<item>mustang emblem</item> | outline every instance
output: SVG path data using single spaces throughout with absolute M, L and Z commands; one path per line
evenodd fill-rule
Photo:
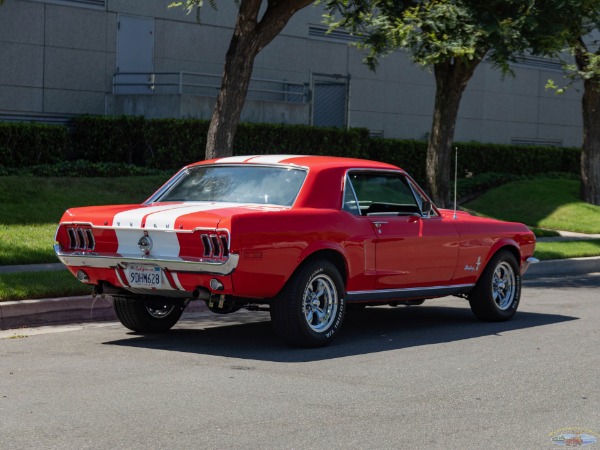
M 465 265 L 464 270 L 467 271 L 471 271 L 475 272 L 479 270 L 479 268 L 481 265 L 481 259 L 479 256 L 476 265 L 474 266 Z
M 146 232 L 145 235 L 139 239 L 138 244 L 138 246 L 142 252 L 146 255 L 149 255 L 151 250 L 152 250 L 153 244 L 152 240 L 148 235 Z

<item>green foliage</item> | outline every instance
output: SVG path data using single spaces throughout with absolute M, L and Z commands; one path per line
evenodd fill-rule
M 172 2 L 167 6 L 170 8 L 184 8 L 187 12 L 187 14 L 191 14 L 195 9 L 196 21 L 201 24 L 201 9 L 204 5 L 204 0 L 185 0 L 183 1 L 178 1 Z M 216 0 L 208 0 L 210 5 L 213 10 L 217 10 L 217 4 Z M 233 0 L 235 5 L 239 7 L 239 0 Z
M 581 150 L 577 148 L 561 147 L 519 146 L 511 146 L 495 144 L 465 143 L 457 143 L 459 155 L 459 174 L 465 176 L 469 174 L 480 174 L 488 172 L 500 172 L 521 175 L 539 174 L 549 172 L 562 172 L 579 173 Z
M 192 162 L 204 159 L 204 152 L 209 122 L 205 121 L 188 119 L 156 119 L 146 121 L 144 129 L 144 139 L 146 151 L 145 156 L 145 163 L 153 168 L 162 169 L 177 169 Z
M 243 123 L 238 126 L 234 143 L 234 155 L 289 153 L 314 154 L 361 157 L 366 157 L 369 141 L 368 130 L 364 129 L 345 130 L 334 128 L 323 128 L 299 125 L 258 124 Z M 135 138 L 127 137 L 128 144 L 136 146 L 130 153 L 149 167 L 162 170 L 179 168 L 183 166 L 203 159 L 209 122 L 195 119 L 153 119 L 134 124 L 142 130 Z M 124 155 L 128 154 L 125 148 L 113 143 L 121 137 L 128 124 L 123 118 L 104 118 L 98 118 L 101 126 L 95 127 L 91 118 L 84 118 L 85 127 L 78 127 L 80 134 L 75 136 L 76 141 L 94 142 L 94 148 L 102 155 L 101 160 L 111 154 L 112 149 L 119 148 L 117 155 L 111 160 L 121 162 Z M 92 136 L 85 136 L 83 132 L 88 132 Z M 84 157 L 93 157 L 86 153 Z M 109 124 L 114 121 L 114 127 Z
M 146 122 L 143 117 L 133 116 L 112 117 L 108 116 L 80 116 L 73 120 L 73 148 L 75 159 L 83 159 L 96 162 L 117 162 L 133 164 L 143 164 L 145 160 L 144 129 Z
M 372 159 L 387 162 L 399 166 L 408 172 L 421 185 L 425 185 L 425 170 L 426 150 L 427 146 L 426 142 L 411 140 L 387 139 L 376 138 L 371 140 L 368 150 L 367 159 Z
M 549 229 L 571 231 L 592 234 L 600 233 L 600 207 L 583 202 L 579 197 L 580 187 L 579 180 L 548 178 L 542 178 L 516 181 L 489 191 L 465 206 L 470 209 L 482 214 L 504 220 L 522 222 L 532 226 Z
M 345 130 L 337 128 L 326 128 L 301 125 L 271 125 L 243 123 L 238 127 L 234 144 L 234 154 L 238 155 L 255 154 L 303 154 L 337 156 L 342 156 L 359 158 L 368 156 L 369 137 L 367 129 L 355 129 Z
M 518 177 L 555 172 L 562 173 L 578 174 L 581 152 L 580 148 L 528 146 L 516 146 L 497 144 L 473 143 L 454 143 L 458 150 L 458 177 L 467 179 L 477 177 L 477 181 L 464 181 L 465 191 L 462 193 L 482 191 L 489 187 L 510 181 Z M 389 139 L 372 139 L 369 148 L 368 158 L 387 162 L 400 166 L 411 174 L 419 183 L 424 185 L 425 175 L 425 162 L 427 143 L 420 141 Z
M 203 159 L 208 122 L 190 119 L 159 119 L 147 120 L 137 117 L 100 117 L 84 116 L 73 120 L 73 131 L 70 142 L 66 127 L 29 124 L 0 124 L 0 135 L 6 141 L 14 144 L 10 157 L 0 158 L 0 176 L 13 175 L 30 175 L 50 177 L 77 176 L 100 177 L 148 175 L 174 171 L 183 166 Z M 263 124 L 243 123 L 238 128 L 234 145 L 234 155 L 266 154 L 303 154 L 340 156 L 371 159 L 388 162 L 404 168 L 420 183 L 424 185 L 426 142 L 409 140 L 370 138 L 366 129 L 352 129 L 324 128 L 301 125 Z M 548 147 L 471 143 L 457 143 L 459 150 L 459 178 L 467 178 L 491 172 L 519 175 L 553 172 L 579 173 L 581 151 L 577 148 Z M 17 159 L 12 153 L 20 155 Z M 136 164 L 129 164 L 130 159 Z
M 52 177 L 67 177 L 71 176 L 86 177 L 102 177 L 158 175 L 166 173 L 160 170 L 148 167 L 123 163 L 109 162 L 101 162 L 97 163 L 84 160 L 77 160 L 75 161 L 63 161 L 59 163 L 29 166 L 14 168 L 5 168 L 0 165 L 0 176 L 8 176 L 12 175 L 25 176 Z
M 44 164 L 58 162 L 64 157 L 69 145 L 69 138 L 67 128 L 63 126 L 25 123 L 12 123 L 0 122 L 0 166 L 13 167 L 35 164 Z
M 455 59 L 480 60 L 487 54 L 492 62 L 505 71 L 510 71 L 508 63 L 514 59 L 514 55 L 529 48 L 529 34 L 535 35 L 535 24 L 541 13 L 545 13 L 548 8 L 538 8 L 536 1 L 492 0 L 408 0 L 400 2 L 385 0 L 325 0 L 325 6 L 329 13 L 325 17 L 331 28 L 344 27 L 363 40 L 356 45 L 369 51 L 365 62 L 373 69 L 379 57 L 400 49 L 407 50 L 414 62 L 421 65 L 430 66 Z

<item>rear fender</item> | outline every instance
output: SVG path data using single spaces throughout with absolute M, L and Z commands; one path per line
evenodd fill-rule
M 321 253 L 324 258 L 328 258 L 327 253 L 334 252 L 338 256 L 334 262 L 339 268 L 345 284 L 347 283 L 348 275 L 350 271 L 348 260 L 349 260 L 344 248 L 340 245 L 336 243 L 327 241 L 315 241 L 310 244 L 303 250 L 298 259 L 297 266 L 298 268 L 309 259 L 318 258 Z M 344 267 L 339 267 L 341 263 Z

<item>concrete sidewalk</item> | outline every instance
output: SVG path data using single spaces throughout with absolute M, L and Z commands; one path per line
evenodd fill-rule
M 77 323 L 117 320 L 112 305 L 112 299 L 108 296 L 104 298 L 89 295 L 76 297 L 0 302 L 0 330 L 47 325 Z M 530 267 L 524 279 L 534 279 L 565 276 L 578 276 L 590 273 L 600 273 L 600 256 L 591 258 L 576 258 L 572 259 L 543 261 Z M 187 307 L 186 312 L 200 312 L 207 311 L 204 301 L 194 301 Z M 62 264 L 53 265 L 52 270 L 61 270 Z M 36 266 L 38 270 L 49 270 L 40 268 L 40 264 Z M 12 273 L 7 270 L 3 270 L 4 273 Z M 34 270 L 32 266 L 27 267 Z

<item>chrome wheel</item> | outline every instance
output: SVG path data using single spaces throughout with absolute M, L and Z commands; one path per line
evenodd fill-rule
M 330 260 L 312 258 L 301 265 L 286 284 L 284 288 L 270 303 L 270 313 L 273 325 L 278 335 L 291 345 L 301 347 L 319 347 L 329 344 L 337 335 L 342 326 L 346 307 L 344 296 L 344 282 L 339 270 Z
M 491 258 L 478 280 L 475 287 L 469 292 L 468 297 L 471 308 L 477 319 L 488 321 L 503 321 L 510 320 L 516 312 L 520 303 L 521 289 L 521 277 L 517 258 L 509 249 L 501 249 Z
M 495 269 L 492 282 L 492 289 L 493 299 L 499 309 L 503 311 L 507 310 L 513 302 L 515 295 L 516 285 L 515 278 L 515 274 L 511 265 L 507 262 L 502 262 Z
M 166 304 L 162 305 L 146 305 L 146 309 L 150 316 L 157 319 L 162 319 L 170 315 L 173 310 L 176 306 L 173 304 Z
M 327 275 L 321 273 L 311 278 L 307 285 L 303 295 L 303 304 L 302 308 L 307 324 L 313 331 L 320 332 L 329 328 L 337 317 L 337 313 L 339 306 L 338 293 L 334 281 Z

